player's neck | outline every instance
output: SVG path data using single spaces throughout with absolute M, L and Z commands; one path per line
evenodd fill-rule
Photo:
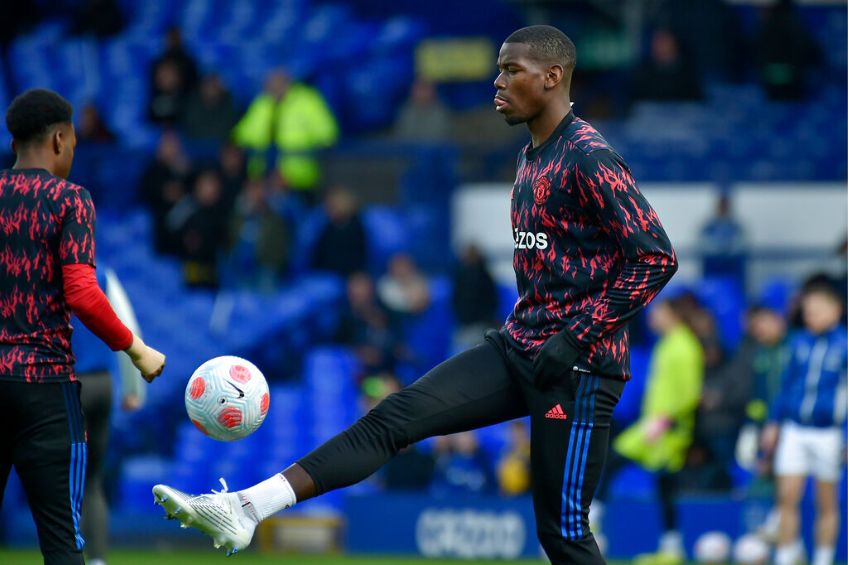
M 54 175 L 50 161 L 38 152 L 36 151 L 18 152 L 18 154 L 13 169 L 42 169 L 46 170 Z
M 527 126 L 530 133 L 533 147 L 538 147 L 546 141 L 553 133 L 565 117 L 571 110 L 571 100 L 567 97 L 550 104 L 535 118 L 527 122 Z

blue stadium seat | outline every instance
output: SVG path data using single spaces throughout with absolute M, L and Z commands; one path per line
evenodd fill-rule
M 410 372 L 416 378 L 446 358 L 450 350 L 452 329 L 454 325 L 451 298 L 452 287 L 449 279 L 445 277 L 437 277 L 430 280 L 430 290 L 431 304 L 424 312 L 405 321 L 403 325 L 403 336 L 414 357 L 414 371 Z
M 500 284 L 497 286 L 498 298 L 498 307 L 499 319 L 506 319 L 511 314 L 518 299 L 518 291 L 514 284 L 506 285 Z
M 396 253 L 408 250 L 410 243 L 406 225 L 402 216 L 397 209 L 385 206 L 373 206 L 363 210 L 363 218 L 368 236 L 369 250 L 369 259 L 373 273 L 381 273 L 385 271 L 389 258 Z
M 719 330 L 722 343 L 728 350 L 733 350 L 740 341 L 742 336 L 742 318 L 746 305 L 744 292 L 736 280 L 724 278 L 714 278 L 710 277 L 702 279 L 696 286 L 695 292 L 700 301 L 715 317 Z
M 129 509 L 137 511 L 149 511 L 152 500 L 151 486 L 156 483 L 170 481 L 172 477 L 172 466 L 168 461 L 160 456 L 141 456 L 123 461 L 120 484 L 120 506 L 124 509 Z
M 410 49 L 425 36 L 426 30 L 426 24 L 417 18 L 400 16 L 396 16 L 385 20 L 376 34 L 371 48 L 376 53 L 387 53 L 396 52 L 400 49 Z

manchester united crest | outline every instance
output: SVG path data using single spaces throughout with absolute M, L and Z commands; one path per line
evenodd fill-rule
M 545 177 L 541 177 L 535 181 L 533 188 L 535 205 L 542 205 L 546 202 L 550 195 L 551 187 L 551 183 L 549 179 Z

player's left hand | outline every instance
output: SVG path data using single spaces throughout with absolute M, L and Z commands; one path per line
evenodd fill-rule
M 538 389 L 548 389 L 566 378 L 573 370 L 575 362 L 580 355 L 580 351 L 570 343 L 565 333 L 561 332 L 550 337 L 540 350 L 534 360 L 533 365 L 535 376 L 535 383 Z

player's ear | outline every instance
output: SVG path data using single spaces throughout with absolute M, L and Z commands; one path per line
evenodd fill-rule
M 564 75 L 564 70 L 562 66 L 558 64 L 550 66 L 547 71 L 545 79 L 545 89 L 552 89 L 558 86 L 562 80 Z
M 64 146 L 66 142 L 62 133 L 62 128 L 58 127 L 54 127 L 50 137 L 51 137 L 51 143 L 54 154 L 58 155 L 62 154 Z

